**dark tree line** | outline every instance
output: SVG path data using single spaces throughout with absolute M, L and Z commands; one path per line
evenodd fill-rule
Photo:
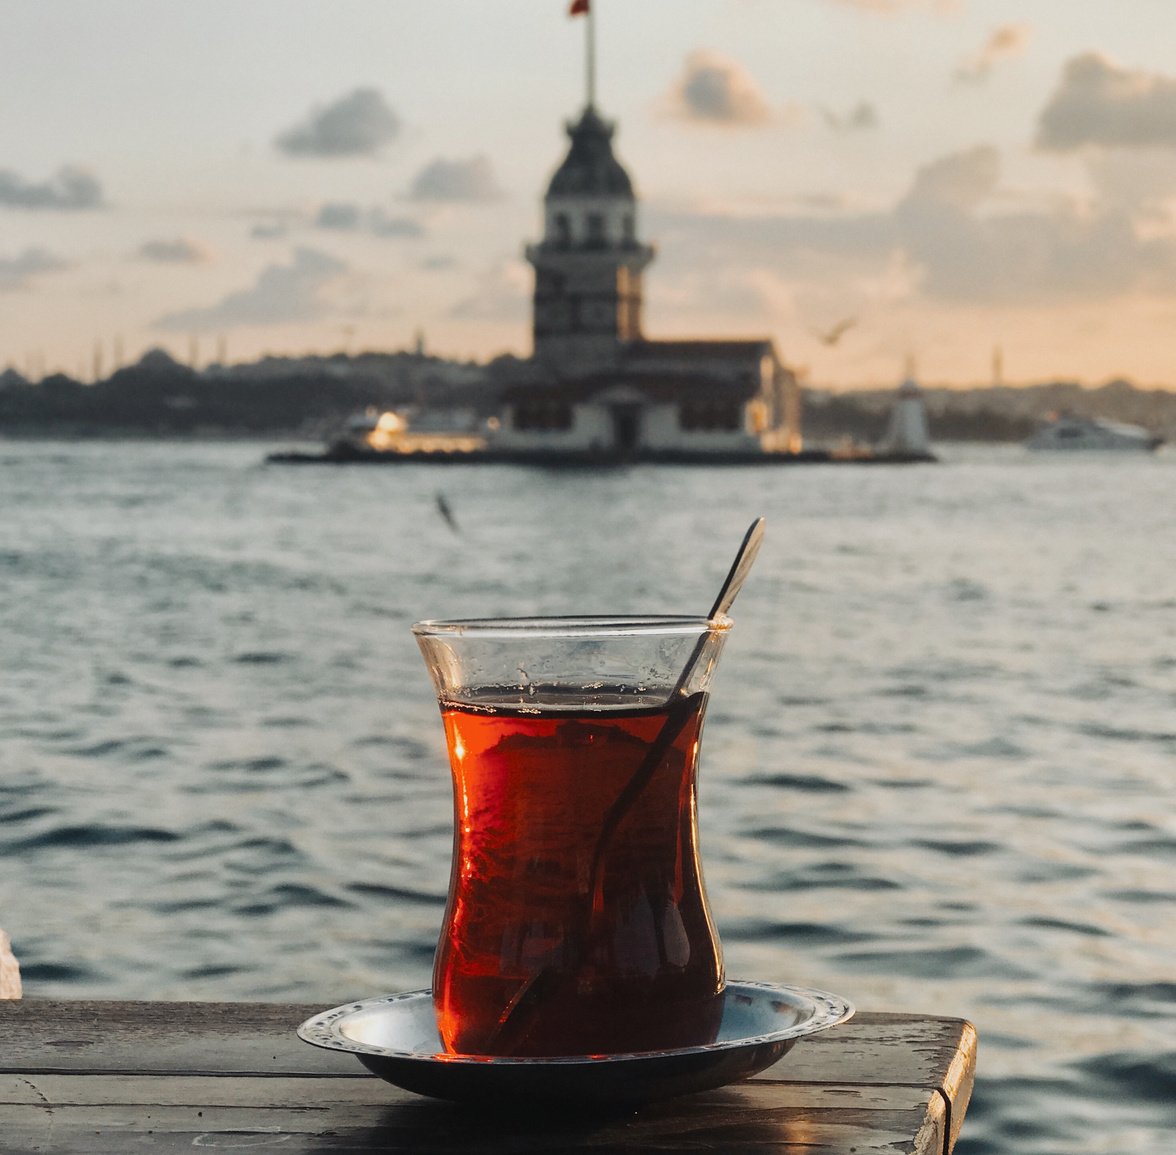
M 343 372 L 331 362 L 283 369 L 280 364 L 261 373 L 254 367 L 227 368 L 201 374 L 162 354 L 148 354 L 143 360 L 91 385 L 57 373 L 34 384 L 22 381 L 11 372 L 0 377 L 0 433 L 88 436 L 127 434 L 166 436 L 214 434 L 267 436 L 319 432 L 370 406 L 385 408 L 422 400 L 420 386 L 405 377 L 365 371 L 348 364 Z
M 495 410 L 500 385 L 518 377 L 522 363 L 505 357 L 486 366 L 463 365 L 413 353 L 367 354 L 298 360 L 276 359 L 197 372 L 157 350 L 99 382 L 86 385 L 59 373 L 32 384 L 11 370 L 0 374 L 0 436 L 326 436 L 352 415 L 372 406 L 380 409 L 414 404 L 474 406 L 486 414 Z M 932 441 L 1022 441 L 1048 410 L 1063 406 L 1141 422 L 1167 435 L 1166 420 L 1176 421 L 1176 395 L 1138 390 L 1122 381 L 1094 390 L 1063 384 L 952 393 L 941 389 L 925 394 Z M 856 393 L 806 392 L 803 399 L 803 434 L 809 444 L 826 444 L 845 439 L 872 445 L 883 435 L 895 394 L 890 389 Z

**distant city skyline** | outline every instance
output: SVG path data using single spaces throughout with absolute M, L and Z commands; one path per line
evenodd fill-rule
M 639 236 L 659 250 L 646 275 L 645 333 L 653 338 L 768 336 L 813 386 L 855 388 L 897 382 L 912 363 L 921 381 L 961 385 L 1071 378 L 1094 386 L 1114 377 L 1176 388 L 1176 14 L 1170 0 L 1133 0 L 1129 10 L 1098 0 L 595 0 L 598 108 L 618 126 L 614 145 L 639 194 Z M 308 0 L 212 0 L 185 6 L 130 0 L 0 0 L 0 102 L 0 368 L 92 378 L 159 346 L 184 362 L 411 348 L 423 333 L 428 351 L 458 360 L 529 354 L 532 275 L 522 247 L 541 236 L 541 196 L 567 145 L 562 126 L 584 107 L 584 17 L 569 17 L 569 0 L 354 0 L 330 6 Z

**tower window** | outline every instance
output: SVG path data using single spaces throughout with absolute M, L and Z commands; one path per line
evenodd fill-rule
M 587 246 L 596 248 L 604 246 L 606 241 L 605 221 L 603 215 L 596 213 L 590 213 L 587 218 Z
M 554 218 L 554 239 L 557 246 L 561 248 L 570 248 L 572 238 L 570 222 L 566 213 L 557 213 Z

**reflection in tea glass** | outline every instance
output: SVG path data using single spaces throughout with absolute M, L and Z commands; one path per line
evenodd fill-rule
M 724 975 L 721 948 L 710 914 L 700 867 L 696 796 L 699 744 L 708 690 L 730 622 L 729 618 L 653 617 L 507 619 L 418 623 L 412 627 L 432 677 L 444 723 L 453 780 L 455 829 L 448 903 L 434 963 L 433 994 L 441 1040 L 450 1053 L 522 1056 L 617 1054 L 705 1045 L 718 1033 Z

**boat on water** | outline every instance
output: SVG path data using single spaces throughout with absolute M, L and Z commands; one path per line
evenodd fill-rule
M 1163 442 L 1163 438 L 1140 426 L 1098 418 L 1088 418 L 1066 413 L 1052 418 L 1032 435 L 1025 443 L 1026 448 L 1033 451 L 1099 451 L 1122 452 L 1154 452 Z
M 477 454 L 486 448 L 486 434 L 476 415 L 465 411 L 455 414 L 445 410 L 431 412 L 414 407 L 382 410 L 373 406 L 350 417 L 341 429 L 331 434 L 327 440 L 327 455 L 337 461 L 376 456 L 409 458 L 454 455 L 467 456 Z

